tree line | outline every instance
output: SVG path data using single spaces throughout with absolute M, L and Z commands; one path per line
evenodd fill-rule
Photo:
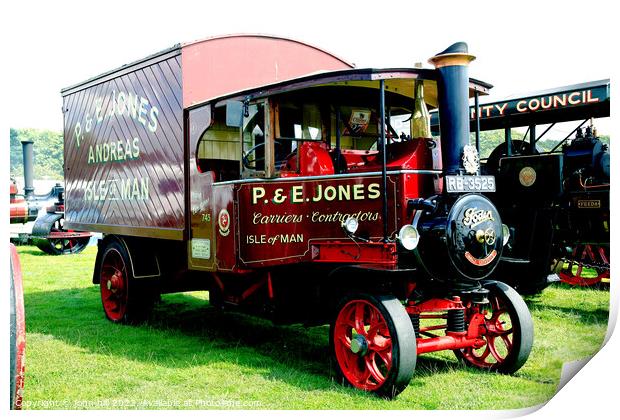
M 26 129 L 18 129 L 10 128 L 10 173 L 12 178 L 23 177 L 23 158 L 21 140 L 30 140 L 34 141 L 34 179 L 40 179 L 63 180 L 64 176 L 63 165 L 63 137 L 62 133 L 50 130 Z

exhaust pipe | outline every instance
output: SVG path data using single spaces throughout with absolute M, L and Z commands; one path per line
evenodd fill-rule
M 452 45 L 442 52 L 429 59 L 429 63 L 435 66 L 439 76 L 437 81 L 439 114 L 440 118 L 440 128 L 443 170 L 445 175 L 455 175 L 462 171 L 461 157 L 465 146 L 469 144 L 470 123 L 469 118 L 469 89 L 468 66 L 476 57 L 468 53 L 468 45 L 462 41 Z
M 24 180 L 24 195 L 27 200 L 34 195 L 34 190 L 33 181 L 34 177 L 33 150 L 33 140 L 22 140 L 23 158 Z

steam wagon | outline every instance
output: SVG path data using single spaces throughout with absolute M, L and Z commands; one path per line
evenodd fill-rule
M 210 304 L 264 316 L 278 323 L 330 324 L 330 348 L 340 382 L 392 398 L 406 388 L 414 372 L 418 354 L 451 349 L 466 365 L 511 374 L 527 361 L 533 341 L 532 321 L 526 304 L 511 287 L 489 279 L 510 237 L 493 204 L 480 193 L 495 190 L 495 177 L 480 175 L 477 150 L 469 144 L 468 98 L 476 92 L 483 94 L 492 86 L 467 77 L 468 65 L 474 58 L 460 42 L 429 59 L 435 68 L 358 69 L 333 55 L 306 44 L 282 38 L 248 35 L 220 37 L 178 46 L 63 90 L 66 186 L 66 224 L 71 229 L 102 232 L 92 281 L 100 287 L 104 314 L 114 323 L 144 320 L 161 293 L 208 289 Z M 431 140 L 429 108 L 441 112 L 441 142 Z

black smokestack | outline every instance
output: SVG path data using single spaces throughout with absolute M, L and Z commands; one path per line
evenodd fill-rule
M 24 188 L 24 194 L 27 199 L 34 195 L 34 190 L 33 181 L 34 177 L 33 148 L 33 140 L 22 140 L 23 158 L 24 180 L 25 185 Z
M 469 54 L 467 44 L 463 42 L 459 42 L 452 45 L 442 52 L 431 58 L 429 62 L 434 65 L 438 72 L 437 88 L 438 92 L 438 107 L 439 111 L 443 169 L 445 174 L 457 174 L 461 167 L 461 158 L 464 146 L 468 144 L 470 127 L 469 116 L 469 86 L 468 69 L 469 63 L 476 58 Z

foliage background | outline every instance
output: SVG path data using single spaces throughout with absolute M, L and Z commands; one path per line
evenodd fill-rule
M 21 141 L 29 139 L 34 141 L 34 179 L 46 179 L 61 180 L 64 178 L 63 173 L 63 138 L 62 133 L 49 130 L 27 129 L 18 129 L 10 128 L 10 173 L 13 178 L 23 177 L 23 172 L 22 149 Z

